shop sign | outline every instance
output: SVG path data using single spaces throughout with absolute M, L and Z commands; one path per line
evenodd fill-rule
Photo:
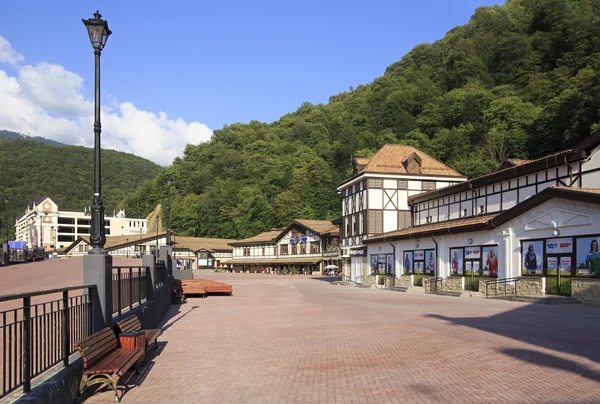
M 361 248 L 359 249 L 350 249 L 349 254 L 351 256 L 365 256 L 366 254 L 366 248 Z
M 465 259 L 480 259 L 481 255 L 480 254 L 480 247 L 478 246 L 476 247 L 465 247 Z
M 572 253 L 573 249 L 572 238 L 559 238 L 557 239 L 550 239 L 546 241 L 546 254 L 565 253 Z
M 414 260 L 423 260 L 425 259 L 424 250 L 418 250 L 414 251 Z

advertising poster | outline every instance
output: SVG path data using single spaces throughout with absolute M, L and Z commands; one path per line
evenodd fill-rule
M 470 259 L 480 259 L 481 256 L 480 251 L 480 247 L 478 246 L 476 247 L 465 247 L 465 260 Z
M 558 258 L 556 257 L 548 257 L 547 259 L 548 271 L 557 271 L 558 269 Z
M 450 275 L 463 275 L 463 249 L 450 249 L 450 260 L 451 268 Z
M 394 272 L 394 266 L 393 255 L 391 254 L 387 255 L 386 273 L 393 274 Z
M 571 257 L 560 257 L 560 268 L 561 272 L 565 272 L 570 273 L 571 271 Z
M 550 239 L 546 241 L 546 254 L 566 253 L 570 253 L 573 251 L 573 247 L 572 238 L 559 238 L 555 239 Z
M 425 272 L 428 274 L 435 274 L 436 258 L 436 254 L 435 250 L 427 250 L 426 253 L 426 268 Z
M 421 261 L 425 259 L 424 252 L 423 250 L 416 250 L 418 251 L 414 251 L 414 261 L 416 261 L 421 260 Z
M 576 246 L 577 250 L 576 259 L 576 270 L 578 275 L 593 275 L 600 276 L 600 254 L 598 246 L 598 241 L 600 237 L 587 237 L 585 238 L 578 238 Z
M 473 261 L 473 273 L 477 275 L 481 274 L 480 273 L 480 262 L 478 261 Z
M 378 264 L 378 256 L 376 255 L 371 255 L 371 265 L 372 273 L 376 273 L 377 272 Z
M 544 242 L 541 240 L 536 240 L 534 241 L 529 241 L 523 242 L 522 247 L 523 268 L 522 269 L 523 274 L 528 274 L 533 275 L 537 274 L 539 275 L 543 274 L 543 248 Z
M 472 270 L 472 266 L 473 262 L 471 261 L 465 261 L 465 270 L 467 274 L 471 274 Z
M 403 261 L 404 273 L 408 274 L 413 272 L 412 261 L 413 263 L 413 255 L 412 251 L 410 252 L 404 252 L 404 257 Z
M 485 246 L 482 248 L 483 252 L 483 276 L 498 276 L 498 265 L 497 246 Z M 541 267 L 541 261 L 540 263 L 540 269 Z

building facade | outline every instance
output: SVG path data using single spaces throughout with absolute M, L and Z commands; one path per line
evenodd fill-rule
M 465 177 L 424 153 L 410 146 L 400 145 L 384 145 L 371 159 L 359 158 L 353 160 L 353 176 L 339 186 L 338 191 L 342 197 L 342 215 L 340 229 L 340 246 L 343 259 L 342 263 L 344 275 L 355 282 L 360 282 L 369 265 L 365 240 L 376 235 L 412 226 L 412 216 L 409 198 L 424 192 L 433 191 L 467 181 Z M 382 267 L 384 271 L 389 270 L 390 266 L 386 264 Z
M 29 200 L 24 214 L 16 220 L 15 229 L 15 237 L 17 241 L 26 241 L 30 247 L 36 246 L 43 247 L 47 252 L 64 248 L 68 246 L 81 236 L 89 236 L 91 227 L 91 213 L 89 209 L 80 210 L 62 209 L 49 197 L 42 197 Z M 105 216 L 105 228 L 107 236 L 115 236 L 128 235 L 133 237 L 142 235 L 147 233 L 148 227 L 147 220 L 138 218 L 126 218 L 124 209 L 117 212 L 113 212 L 113 216 Z
M 414 195 L 407 199 L 413 214 L 413 227 L 372 236 L 367 240 L 369 261 L 369 282 L 373 282 L 372 276 L 379 272 L 380 255 L 390 259 L 391 272 L 395 274 L 396 284 L 408 286 L 422 286 L 432 279 L 440 278 L 445 290 L 472 290 L 485 292 L 486 280 L 511 279 L 512 284 L 517 283 L 521 294 L 555 294 L 568 295 L 580 292 L 582 285 L 591 285 L 600 273 L 600 254 L 597 249 L 600 237 L 600 130 L 573 148 L 535 160 L 510 160 L 502 164 L 496 172 L 435 191 Z
M 231 260 L 222 262 L 231 270 L 238 272 L 262 272 L 267 271 L 287 273 L 321 273 L 329 264 L 331 268 L 339 268 L 339 228 L 330 221 L 320 220 L 307 220 L 295 219 L 284 229 L 265 232 L 253 237 L 229 243 L 233 248 L 233 255 Z

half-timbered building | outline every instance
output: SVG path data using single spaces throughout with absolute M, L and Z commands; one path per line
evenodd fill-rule
M 403 145 L 385 145 L 371 158 L 354 158 L 352 169 L 353 175 L 337 188 L 342 197 L 342 221 L 340 227 L 340 247 L 342 252 L 344 272 L 352 281 L 360 282 L 364 271 L 368 269 L 367 250 L 364 242 L 367 238 L 380 234 L 412 226 L 411 210 L 408 201 L 409 197 L 430 191 L 438 190 L 459 183 L 464 182 L 468 179 L 414 147 Z M 382 270 L 389 270 L 389 265 L 383 265 Z
M 258 272 L 309 273 L 322 272 L 326 265 L 339 266 L 339 228 L 330 221 L 322 220 L 308 220 L 296 219 L 283 229 L 274 229 L 246 239 L 236 241 L 229 243 L 233 248 L 233 258 L 226 262 L 230 270 L 237 272 Z
M 381 257 L 389 255 L 396 284 L 411 286 L 442 282 L 444 290 L 460 291 L 468 289 L 484 292 L 486 285 L 510 284 L 514 292 L 517 287 L 521 294 L 580 294 L 582 290 L 600 284 L 595 277 L 600 275 L 600 253 L 598 247 L 600 238 L 600 130 L 574 147 L 536 160 L 507 160 L 493 173 L 433 191 L 409 196 L 407 202 L 412 214 L 412 227 L 374 235 L 367 240 L 370 266 L 369 276 L 379 274 Z M 376 282 L 370 277 L 367 282 Z

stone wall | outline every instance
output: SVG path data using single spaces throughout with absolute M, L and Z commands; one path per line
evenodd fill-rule
M 375 285 L 377 284 L 375 275 L 363 275 L 362 280 L 362 284 L 365 285 Z
M 584 279 L 586 278 L 573 278 L 571 281 L 571 293 L 572 297 L 576 297 L 581 301 L 586 304 L 600 305 L 600 279 L 596 278 Z
M 451 291 L 462 292 L 463 290 L 463 277 L 455 276 L 451 276 L 443 280 L 442 291 L 446 292 L 447 291 Z
M 396 285 L 396 281 L 395 277 L 391 276 L 385 276 L 384 281 L 384 288 L 388 288 L 392 287 Z
M 413 282 L 413 276 L 409 274 L 405 274 L 395 280 L 395 286 L 403 287 L 407 287 L 412 286 Z
M 541 296 L 545 294 L 544 287 L 543 277 L 520 277 L 519 280 L 517 294 L 520 296 Z

